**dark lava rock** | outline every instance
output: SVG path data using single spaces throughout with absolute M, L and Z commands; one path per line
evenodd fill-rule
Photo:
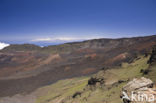
M 104 84 L 104 79 L 102 78 L 91 77 L 88 81 L 88 85 L 96 85 L 96 83 Z
M 151 63 L 156 62 L 156 44 L 153 48 L 151 56 L 149 60 L 148 59 L 148 64 L 153 64 Z

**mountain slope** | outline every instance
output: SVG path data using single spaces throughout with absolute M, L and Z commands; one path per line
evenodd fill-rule
M 74 43 L 69 43 L 56 46 L 50 46 L 42 48 L 30 45 L 20 45 L 10 46 L 3 49 L 0 53 L 0 93 L 0 97 L 7 96 L 11 96 L 15 94 L 22 93 L 29 93 L 40 87 L 53 83 L 61 79 L 83 76 L 87 76 L 97 72 L 101 69 L 105 70 L 110 68 L 119 67 L 122 65 L 122 62 L 126 62 L 131 63 L 138 55 L 142 55 L 146 53 L 151 50 L 152 46 L 156 44 L 156 36 L 150 36 L 146 37 L 125 38 L 119 39 L 103 39 L 91 40 L 82 42 Z
M 50 85 L 42 87 L 36 90 L 30 94 L 26 95 L 25 94 L 21 95 L 22 94 L 14 95 L 13 97 L 9 97 L 1 98 L 1 101 L 5 101 L 4 103 L 8 101 L 14 101 L 12 100 L 18 101 L 22 101 L 20 102 L 24 103 L 23 100 L 28 99 L 30 102 L 27 101 L 26 103 L 81 103 L 122 103 L 122 101 L 120 98 L 120 93 L 122 88 L 127 82 L 131 80 L 135 77 L 140 77 L 144 75 L 140 72 L 142 69 L 145 70 L 150 66 L 147 62 L 149 60 L 149 56 L 145 58 L 143 54 L 143 56 L 140 56 L 137 58 L 131 63 L 122 63 L 122 67 L 117 67 L 111 68 L 107 70 L 101 70 L 97 73 L 93 75 L 88 77 L 80 77 L 62 80 Z M 7 102 L 10 103 L 12 102 Z
M 39 89 L 32 93 L 32 94 L 37 95 L 36 98 L 36 103 L 80 103 L 78 102 L 85 103 L 122 103 L 120 96 L 121 91 L 124 85 L 135 78 L 139 78 L 140 77 L 145 76 L 148 78 L 150 78 L 155 81 L 156 80 L 155 76 L 155 72 L 154 70 L 156 69 L 155 64 L 155 51 L 154 51 L 148 56 L 143 56 L 145 55 L 140 56 L 133 61 L 133 62 L 129 64 L 127 63 L 123 63 L 121 67 L 116 68 L 112 68 L 108 70 L 102 70 L 100 71 L 94 75 L 89 79 L 82 77 L 84 78 L 75 78 L 71 79 L 63 80 L 51 85 Z M 145 71 L 149 69 L 151 69 L 150 73 L 149 74 L 145 74 L 141 71 Z M 59 89 L 54 92 L 54 90 L 57 86 Z M 50 91 L 47 93 L 42 91 L 46 91 L 46 90 Z M 151 59 L 152 61 L 150 64 L 148 63 Z M 42 93 L 41 94 L 41 95 L 38 94 Z M 93 80 L 94 77 L 94 82 Z

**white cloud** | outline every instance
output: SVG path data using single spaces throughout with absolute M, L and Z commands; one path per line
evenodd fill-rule
M 65 42 L 78 41 L 84 40 L 95 39 L 102 38 L 100 37 L 96 37 L 92 36 L 94 37 L 90 36 L 92 37 L 62 37 L 48 38 L 39 38 L 31 40 L 33 42 Z
M 11 44 L 8 44 L 0 42 L 0 50 L 10 45 Z
M 51 41 L 51 38 L 41 38 L 32 40 L 30 40 L 35 42 L 44 41 Z

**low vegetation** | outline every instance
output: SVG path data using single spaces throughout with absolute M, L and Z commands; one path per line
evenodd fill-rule
M 126 63 L 123 63 L 121 67 L 118 67 L 106 70 L 102 70 L 96 74 L 94 75 L 89 79 L 89 77 L 85 77 L 77 78 L 72 79 L 62 80 L 56 83 L 46 87 L 42 88 L 41 88 L 37 91 L 43 91 L 47 90 L 47 94 L 46 92 L 39 96 L 36 103 L 87 103 L 121 103 L 120 95 L 121 89 L 128 81 L 133 79 L 135 77 L 141 77 L 143 74 L 139 71 L 144 70 L 146 70 L 149 66 L 149 64 L 147 64 L 149 57 L 144 57 L 142 56 L 135 60 L 130 64 Z M 101 83 L 104 79 L 105 83 Z
M 74 96 L 72 95 L 78 91 L 84 90 L 83 89 L 87 84 L 88 78 L 90 77 L 78 77 L 80 78 L 75 78 L 63 80 L 57 82 L 57 83 L 41 88 L 34 92 L 36 95 L 40 94 L 42 95 L 39 95 L 37 100 L 36 103 L 51 103 L 52 100 L 53 102 L 54 103 L 56 102 L 54 101 L 59 101 L 60 99 L 64 99 L 65 97 Z

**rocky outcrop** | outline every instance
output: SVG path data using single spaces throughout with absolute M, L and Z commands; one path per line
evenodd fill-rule
M 153 84 L 153 82 L 149 79 L 142 77 L 140 78 L 136 78 L 126 84 L 122 89 L 122 93 L 121 98 L 123 99 L 123 103 L 156 103 L 155 99 L 156 97 L 156 89 Z
M 88 80 L 88 85 L 96 85 L 97 83 L 104 84 L 104 78 L 100 78 L 92 77 Z

